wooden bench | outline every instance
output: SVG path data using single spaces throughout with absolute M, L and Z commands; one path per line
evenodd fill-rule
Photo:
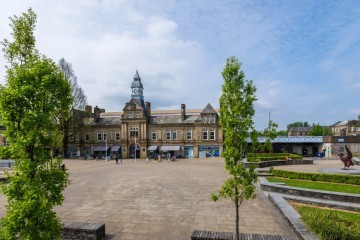
M 191 236 L 191 240 L 235 240 L 236 238 L 235 233 L 227 232 L 218 232 L 206 231 L 194 230 Z M 269 235 L 251 234 L 240 233 L 240 239 L 249 240 L 285 240 L 285 238 L 281 236 L 277 235 Z
M 105 238 L 105 224 L 96 223 L 80 222 L 65 221 L 61 223 L 63 223 L 63 227 L 62 236 L 64 240 L 100 240 L 104 238 Z

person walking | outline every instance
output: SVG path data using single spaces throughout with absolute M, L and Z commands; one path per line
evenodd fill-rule
M 116 164 L 119 164 L 118 157 L 117 155 L 115 159 L 116 160 Z

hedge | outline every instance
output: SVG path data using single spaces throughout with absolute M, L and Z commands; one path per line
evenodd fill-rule
M 303 159 L 303 157 L 299 155 L 294 154 L 280 153 L 260 153 L 256 154 L 247 154 L 247 158 L 249 162 L 252 161 L 262 161 L 281 160 L 286 160 L 286 156 L 290 157 L 289 158 L 289 159 L 296 160 Z
M 347 184 L 360 185 L 360 176 L 348 175 L 332 174 L 312 173 L 298 172 L 275 169 L 272 169 L 271 173 L 275 176 L 280 177 L 292 179 L 306 180 L 315 181 L 327 182 L 340 183 Z

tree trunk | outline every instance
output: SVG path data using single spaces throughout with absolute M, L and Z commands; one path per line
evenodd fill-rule
M 236 240 L 239 240 L 240 239 L 239 234 L 239 201 L 238 197 L 235 197 L 235 201 L 236 213 Z M 238 196 L 238 188 L 239 187 L 235 186 L 235 196 Z

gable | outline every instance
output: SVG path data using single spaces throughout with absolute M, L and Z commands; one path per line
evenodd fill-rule
M 126 103 L 126 104 L 123 110 L 124 112 L 127 111 L 141 110 L 145 110 L 144 109 L 135 99 L 131 99 L 130 102 Z

